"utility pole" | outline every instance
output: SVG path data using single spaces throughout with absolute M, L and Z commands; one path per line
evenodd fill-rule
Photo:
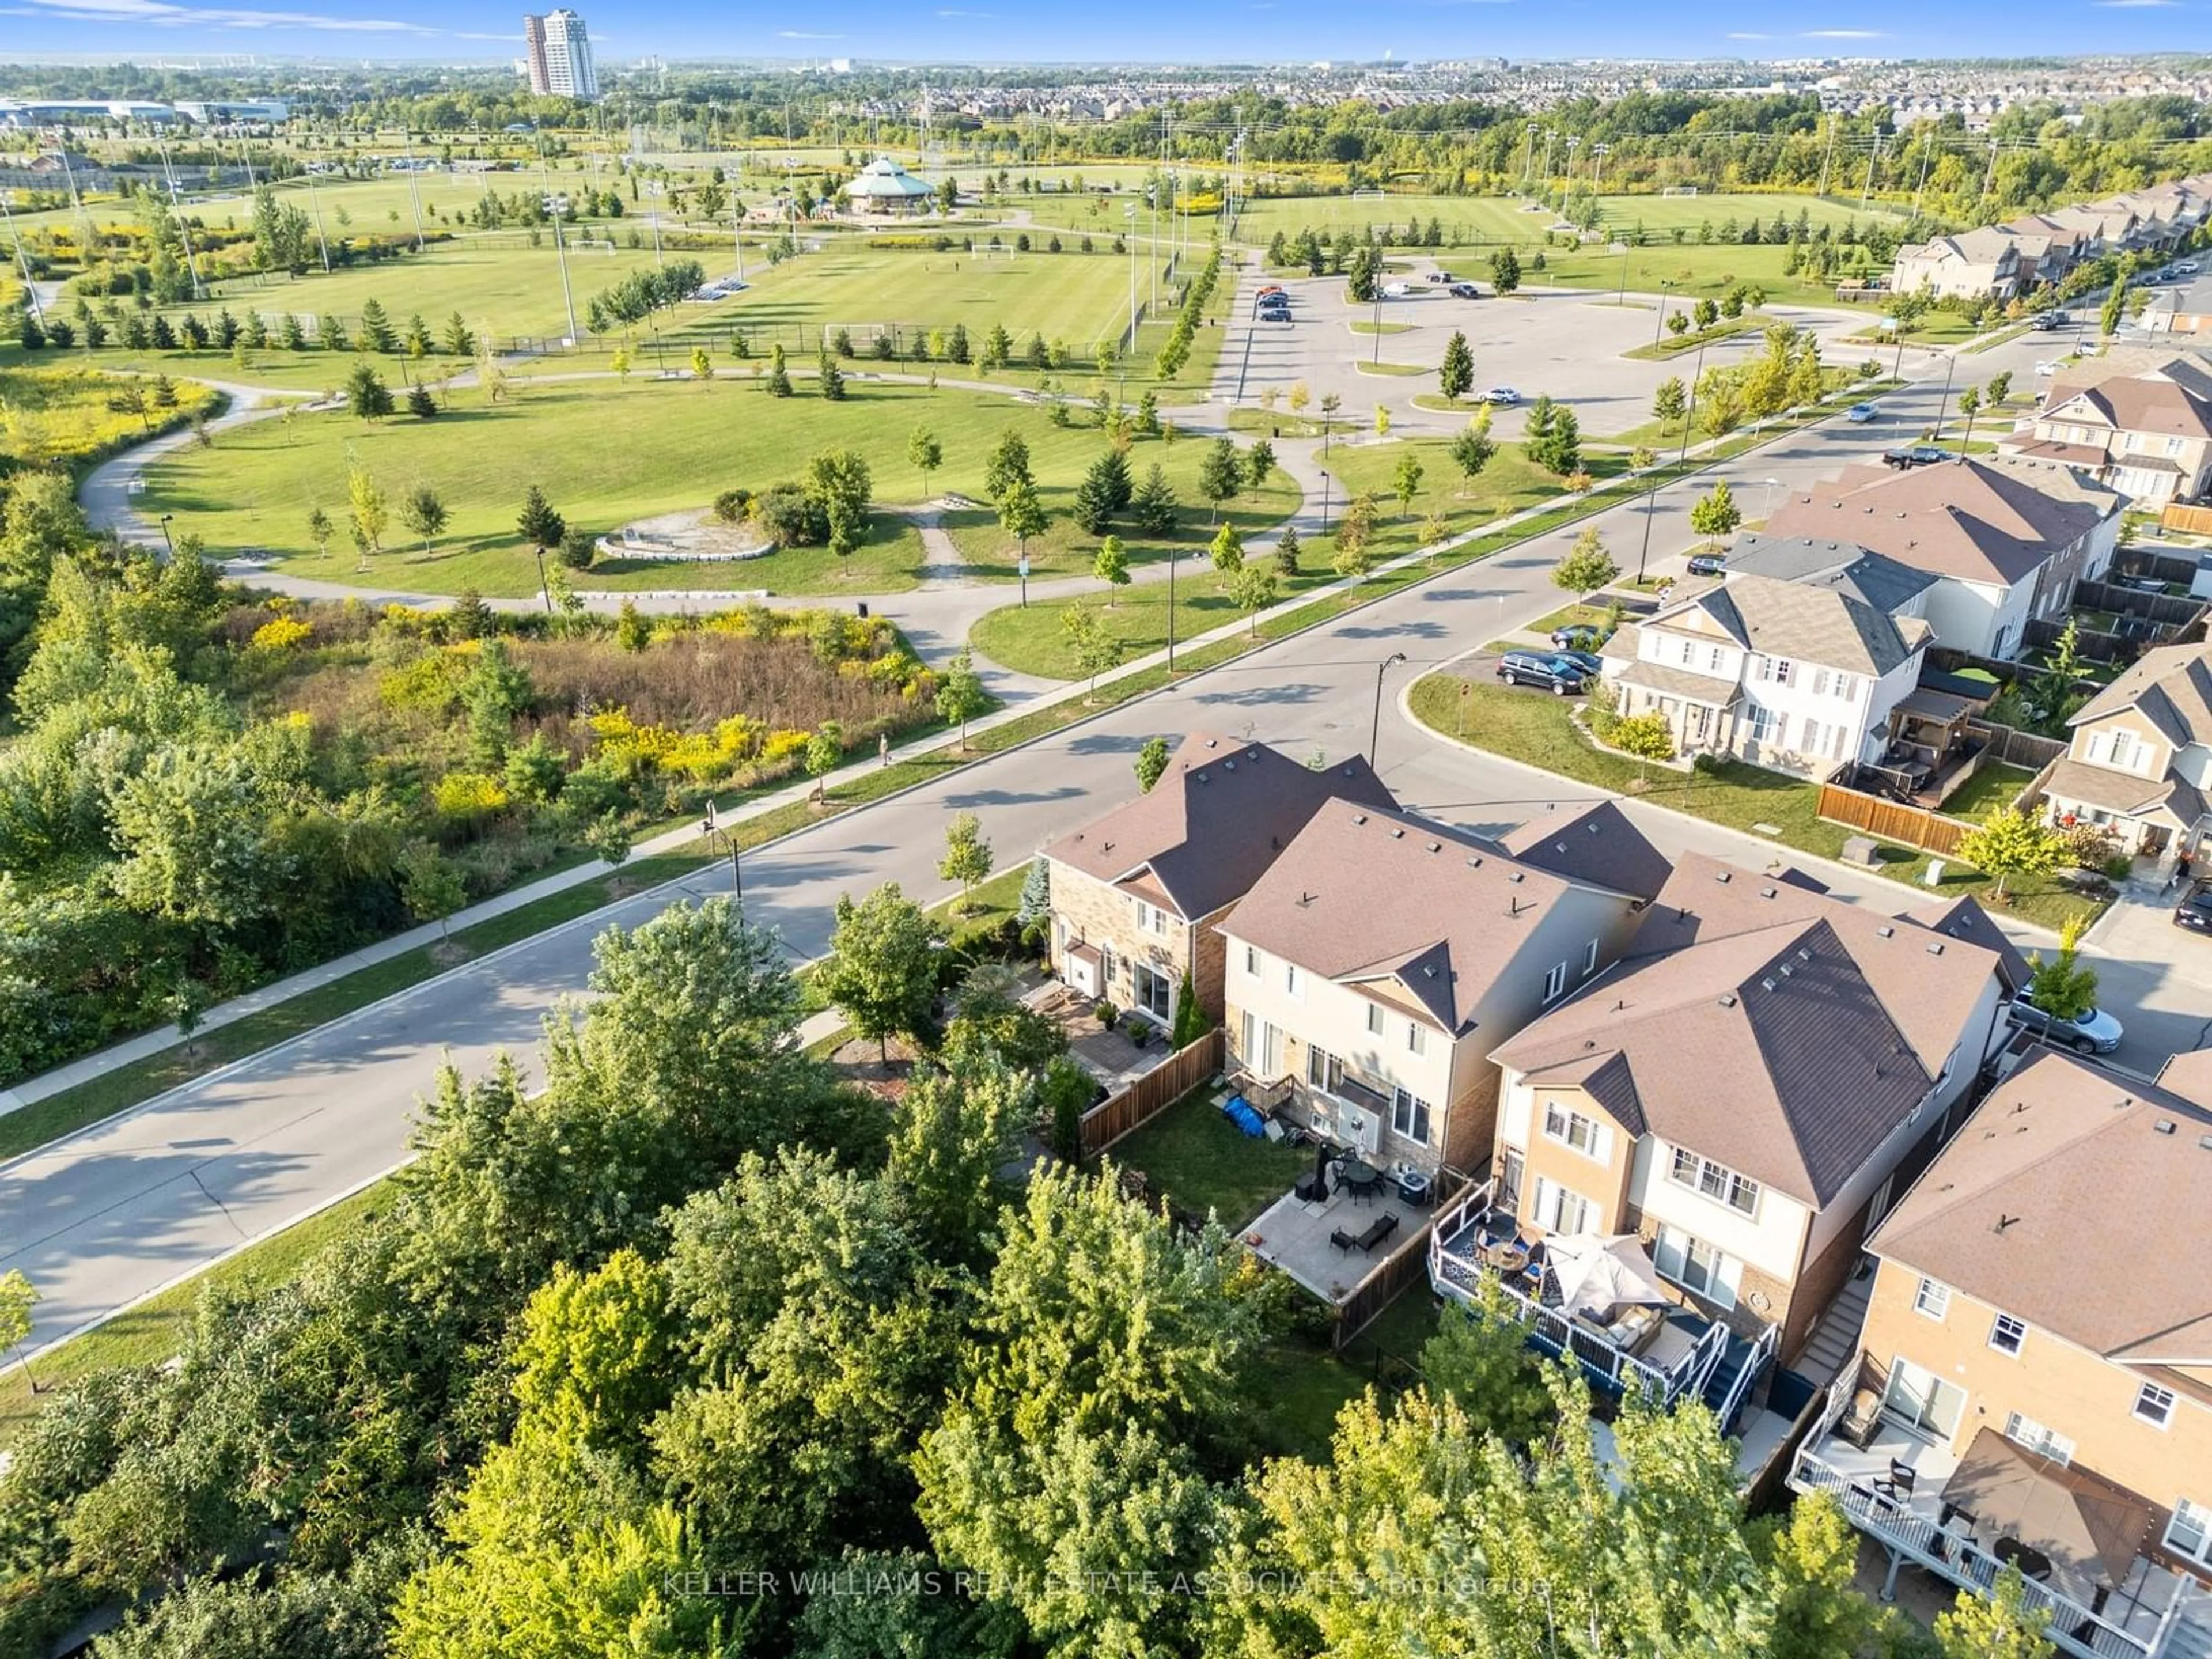
M 1828 118 L 1827 140 L 1816 195 L 1826 198 L 1838 118 L 1832 112 Z
M 1989 161 L 1980 199 L 1986 199 L 1993 188 L 1994 171 L 1998 152 L 1998 142 L 1993 137 L 1990 143 Z
M 415 167 L 411 148 L 411 131 L 403 130 L 403 152 L 407 171 L 413 216 L 416 232 L 418 253 L 423 250 L 424 241 L 419 192 L 419 177 Z
M 1869 199 L 1876 167 L 1881 155 L 1882 144 L 1882 136 L 1877 131 L 1873 149 L 1870 153 L 1860 205 L 1861 210 L 1864 211 Z
M 1526 124 L 1526 143 L 1524 148 L 1524 167 L 1523 178 L 1524 186 L 1530 182 L 1533 176 L 1534 139 L 1540 125 L 1538 122 L 1531 121 Z
M 27 257 L 21 240 L 13 231 L 12 216 L 8 206 L 9 191 L 0 189 L 0 224 L 4 224 L 16 253 L 32 313 L 34 319 L 43 325 L 45 315 L 27 262 Z

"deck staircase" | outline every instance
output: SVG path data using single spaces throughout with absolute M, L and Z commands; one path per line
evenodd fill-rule
M 1817 1322 L 1808 1343 L 1791 1369 L 1815 1383 L 1827 1383 L 1843 1372 L 1856 1354 L 1874 1280 L 1873 1273 L 1865 1272 L 1850 1280 Z

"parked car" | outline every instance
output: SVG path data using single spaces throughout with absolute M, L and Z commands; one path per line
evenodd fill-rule
M 1867 423 L 1875 419 L 1878 412 L 1874 404 L 1862 402 L 1852 405 L 1847 412 L 1847 419 L 1853 423 Z
M 2176 908 L 2172 921 L 2176 926 L 2203 933 L 2212 933 L 2212 878 L 2200 878 L 2192 884 Z
M 2055 375 L 2058 366 L 2055 362 L 2044 361 L 2035 363 L 2034 373 L 2038 377 L 2050 377 Z
M 1521 394 L 1511 386 L 1498 386 L 1492 387 L 1479 394 L 1479 400 L 1486 404 L 1502 405 L 1514 405 L 1522 401 Z
M 1426 274 L 1425 281 L 1433 285 L 1446 285 L 1455 283 L 1457 280 L 1449 270 L 1438 270 Z
M 1395 299 L 1409 297 L 1413 291 L 1409 284 L 1401 282 L 1395 282 L 1384 285 L 1382 290 L 1383 297 Z
M 1498 677 L 1510 684 L 1534 686 L 1550 690 L 1556 695 L 1564 696 L 1579 694 L 1589 677 L 1573 659 L 1557 653 L 1517 650 L 1503 653 L 1495 668 Z
M 2039 331 L 2056 331 L 2066 327 L 2069 319 L 2064 312 L 2054 311 L 2039 313 L 2029 319 L 2029 327 Z
M 1578 652 L 1592 652 L 1599 648 L 1610 635 L 1610 630 L 1592 624 L 1571 623 L 1554 629 L 1549 636 L 1552 644 L 1562 651 Z
M 2060 1020 L 2021 997 L 2006 1004 L 2006 1018 L 2013 1024 L 2055 1045 L 2069 1047 L 2084 1054 L 2109 1055 L 2117 1050 L 2124 1035 L 2120 1021 L 2094 1007 L 2073 1020 Z
M 1481 297 L 1479 287 L 1473 282 L 1453 282 L 1448 291 L 1451 296 L 1464 299 L 1478 299 Z
M 2179 261 L 2173 267 L 2174 270 L 2183 275 L 2193 276 L 2198 273 L 2201 268 L 2199 262 L 2193 259 Z
M 1264 298 L 1277 295 L 1283 295 L 1286 297 L 1286 291 L 1282 285 L 1271 283 L 1261 287 L 1256 291 L 1258 297 Z
M 1687 570 L 1692 575 L 1706 576 L 1720 576 L 1725 574 L 1725 555 L 1715 552 L 1703 552 L 1691 556 L 1687 562 Z
M 1921 444 L 1886 451 L 1882 457 L 1883 463 L 1893 470 L 1904 471 L 1923 465 L 1937 464 L 1954 459 L 1952 453 L 1937 446 L 1928 444 Z
M 1595 680 L 1602 674 L 1602 660 L 1597 653 L 1590 651 L 1570 648 L 1559 651 L 1556 654 L 1581 668 L 1588 680 Z

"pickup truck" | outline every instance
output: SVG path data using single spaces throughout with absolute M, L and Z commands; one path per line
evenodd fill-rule
M 1921 444 L 1885 451 L 1881 458 L 1885 465 L 1894 470 L 1905 471 L 1923 465 L 1936 464 L 1955 459 L 1951 452 L 1934 445 Z

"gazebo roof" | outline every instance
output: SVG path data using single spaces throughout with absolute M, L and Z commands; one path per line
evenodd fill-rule
M 930 195 L 933 188 L 925 181 L 913 175 L 889 157 L 880 155 L 859 172 L 846 187 L 848 196 L 914 198 Z

